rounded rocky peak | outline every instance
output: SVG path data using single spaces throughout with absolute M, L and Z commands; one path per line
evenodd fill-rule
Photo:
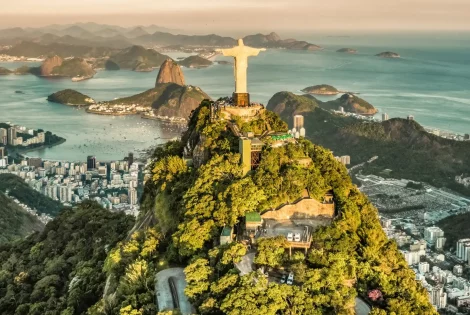
M 156 85 L 164 83 L 174 83 L 183 86 L 185 85 L 184 75 L 179 65 L 175 61 L 171 59 L 166 59 L 163 63 L 160 68 L 156 81 Z
M 47 76 L 51 75 L 54 68 L 58 66 L 61 66 L 64 60 L 60 57 L 56 55 L 55 55 L 44 60 L 40 67 L 40 75 L 43 76 Z
M 281 38 L 277 33 L 273 32 L 271 32 L 271 33 L 267 35 L 268 40 L 271 41 L 280 41 L 281 39 Z

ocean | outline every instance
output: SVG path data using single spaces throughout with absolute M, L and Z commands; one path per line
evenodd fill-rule
M 470 133 L 470 37 L 468 33 L 435 33 L 398 35 L 389 34 L 333 36 L 305 34 L 303 39 L 321 45 L 325 50 L 314 52 L 278 50 L 269 50 L 249 59 L 248 76 L 248 88 L 252 99 L 266 104 L 272 95 L 280 91 L 289 91 L 300 94 L 302 89 L 310 85 L 330 84 L 342 91 L 355 92 L 379 109 L 378 115 L 385 112 L 391 117 L 405 117 L 411 113 L 421 125 L 463 134 Z M 82 109 L 47 102 L 46 97 L 50 94 L 66 88 L 72 88 L 90 96 L 99 101 L 136 94 L 153 87 L 158 71 L 143 73 L 122 70 L 118 71 L 99 71 L 93 79 L 79 82 L 72 82 L 68 79 L 46 79 L 33 76 L 0 76 L 0 120 L 51 131 L 67 139 L 65 143 L 55 147 L 28 152 L 27 156 L 37 156 L 47 159 L 82 161 L 89 155 L 96 155 L 98 160 L 106 161 L 121 158 L 131 151 L 135 152 L 180 135 L 181 131 L 173 126 L 157 121 L 143 120 L 136 116 L 111 117 L 88 114 Z M 233 71 L 231 65 L 215 65 L 204 69 L 183 69 L 187 84 L 199 86 L 213 98 L 230 95 L 234 90 Z M 401 54 L 401 59 L 383 59 L 374 55 L 384 51 L 392 51 Z M 350 47 L 358 50 L 357 54 L 336 53 L 336 49 Z M 16 68 L 23 63 L 0 63 L 0 67 Z M 173 58 L 188 56 L 182 53 L 170 54 Z M 326 96 L 323 100 L 332 99 L 340 96 Z M 219 56 L 216 60 L 231 60 Z M 16 94 L 17 89 L 25 94 Z

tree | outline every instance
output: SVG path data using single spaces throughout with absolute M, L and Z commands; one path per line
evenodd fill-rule
M 270 238 L 262 238 L 258 239 L 257 244 L 257 253 L 254 261 L 256 264 L 270 267 L 274 268 L 282 265 L 285 259 L 285 250 L 288 246 L 287 239 L 282 235 Z
M 200 295 L 208 291 L 210 286 L 210 279 L 213 273 L 213 269 L 209 265 L 208 259 L 199 258 L 187 266 L 184 270 L 186 276 L 187 286 L 185 290 L 185 294 L 191 299 L 196 299 Z

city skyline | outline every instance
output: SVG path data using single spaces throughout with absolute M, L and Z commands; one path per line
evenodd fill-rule
M 399 30 L 469 30 L 470 4 L 463 0 L 452 0 L 447 2 L 414 0 L 403 2 L 376 3 L 370 0 L 350 1 L 340 0 L 318 3 L 301 0 L 288 2 L 279 0 L 271 1 L 238 1 L 232 0 L 217 2 L 208 0 L 190 1 L 162 1 L 156 2 L 145 0 L 134 1 L 132 6 L 128 6 L 126 1 L 120 0 L 115 1 L 105 0 L 98 4 L 92 0 L 76 1 L 62 1 L 50 0 L 46 3 L 29 0 L 23 0 L 22 6 L 10 1 L 2 4 L 2 13 L 0 13 L 0 28 L 15 27 L 35 27 L 58 23 L 65 24 L 80 22 L 90 22 L 105 23 L 128 26 L 153 24 L 179 30 L 188 30 L 188 26 L 194 32 L 215 32 L 268 30 L 299 31 L 367 30 L 372 31 Z M 55 9 L 51 15 L 51 7 Z

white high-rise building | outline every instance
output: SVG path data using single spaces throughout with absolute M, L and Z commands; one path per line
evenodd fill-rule
M 418 269 L 420 273 L 424 275 L 424 274 L 429 272 L 430 268 L 430 266 L 428 262 L 420 262 L 418 266 Z
M 431 303 L 438 309 L 446 308 L 447 304 L 447 293 L 444 292 L 443 287 L 442 285 L 436 285 L 436 286 L 428 288 L 428 290 L 430 298 Z
M 300 130 L 300 128 L 304 127 L 304 116 L 300 115 L 295 115 L 293 118 L 293 127 L 297 129 L 295 130 Z
M 465 261 L 469 260 L 469 256 L 468 254 L 470 246 L 470 238 L 465 238 L 467 239 L 461 239 L 457 241 L 456 252 L 457 257 Z
M 303 126 L 300 130 L 300 135 L 301 137 L 305 137 L 306 135 L 306 131 L 304 127 Z
M 133 188 L 129 188 L 128 191 L 128 200 L 130 205 L 136 205 L 138 201 L 137 198 L 137 190 Z
M 434 227 L 429 227 L 425 228 L 424 233 L 424 238 L 429 244 L 434 245 L 439 237 L 444 237 L 444 232 L 438 227 L 432 226 Z
M 403 254 L 408 265 L 414 265 L 419 263 L 420 259 L 419 252 L 417 251 L 403 251 Z
M 386 121 L 389 120 L 389 115 L 387 113 L 383 113 L 382 116 L 382 121 Z
M 443 248 L 445 244 L 446 238 L 444 237 L 439 237 L 436 239 L 435 248 L 437 250 L 443 249 Z

